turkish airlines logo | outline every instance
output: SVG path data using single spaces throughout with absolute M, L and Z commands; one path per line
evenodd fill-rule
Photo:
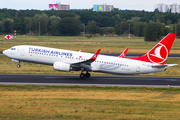
M 160 43 L 154 47 L 148 54 L 148 57 L 151 62 L 156 63 L 162 63 L 167 59 L 168 55 L 168 51 L 166 47 L 165 45 L 164 47 L 164 45 Z

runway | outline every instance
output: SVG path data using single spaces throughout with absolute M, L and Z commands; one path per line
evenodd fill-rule
M 0 84 L 13 85 L 57 85 L 74 86 L 72 85 L 85 86 L 111 86 L 130 87 L 128 86 L 135 87 L 164 87 L 162 88 L 173 87 L 180 88 L 180 77 L 148 77 L 124 76 L 91 76 L 90 78 L 86 79 L 80 79 L 78 75 L 28 75 L 10 74 L 0 74 Z

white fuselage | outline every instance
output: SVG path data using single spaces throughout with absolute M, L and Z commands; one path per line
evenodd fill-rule
M 72 51 L 68 50 L 58 49 L 45 47 L 37 46 L 23 45 L 19 45 L 21 46 L 15 46 L 10 49 L 3 51 L 3 54 L 13 59 L 20 61 L 31 62 L 41 64 L 53 65 L 56 62 L 61 62 L 63 63 L 70 64 L 76 63 L 90 59 L 93 55 L 94 54 L 89 53 Z M 137 74 L 142 74 L 153 73 L 163 71 L 165 70 L 165 67 L 152 67 L 153 63 L 150 63 L 136 60 L 121 58 L 103 55 L 98 55 L 97 59 L 93 62 L 91 63 L 91 67 L 88 71 L 100 72 L 107 73 L 124 75 Z

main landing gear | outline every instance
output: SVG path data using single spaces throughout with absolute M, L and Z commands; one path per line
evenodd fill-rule
M 89 72 L 88 74 L 88 70 L 85 75 L 83 72 L 80 74 L 80 78 L 83 79 L 86 77 L 87 78 L 89 78 L 91 76 Z

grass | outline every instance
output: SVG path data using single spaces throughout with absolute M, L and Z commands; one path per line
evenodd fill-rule
M 144 42 L 144 38 L 142 37 L 133 37 L 129 39 L 130 38 L 122 37 L 93 37 L 89 39 L 88 39 L 85 37 L 74 37 L 54 36 L 17 36 L 17 39 L 11 40 L 4 40 L 4 36 L 0 35 L 0 51 L 2 51 L 6 49 L 13 47 L 12 46 L 25 44 L 28 45 L 34 45 L 50 47 L 57 48 L 73 50 L 78 51 L 80 50 L 84 52 L 93 52 L 93 53 L 97 51 L 97 49 L 102 48 L 101 53 L 120 53 L 126 49 L 126 48 L 130 48 L 128 52 L 129 53 L 147 53 L 153 46 L 157 44 L 157 42 Z M 180 52 L 179 45 L 180 47 L 180 39 L 176 39 L 171 51 L 170 54 L 179 54 Z
M 6 85 L 0 85 L 0 107 L 1 105 L 0 114 L 0 119 L 37 119 L 93 119 L 144 119 L 180 119 L 180 93 L 179 95 L 180 89 L 174 88 L 133 88 L 101 87 L 88 87 L 74 86 L 70 87 L 66 86 L 36 86 L 28 85 L 24 86 Z

